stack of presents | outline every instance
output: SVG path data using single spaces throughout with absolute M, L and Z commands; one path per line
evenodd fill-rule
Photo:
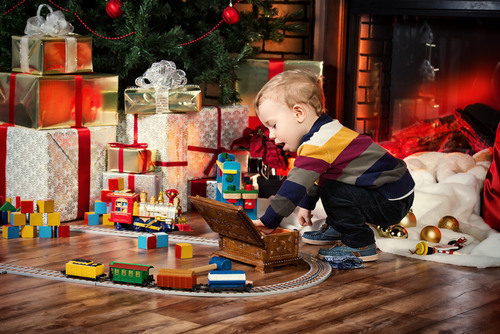
M 200 87 L 186 84 L 185 72 L 176 69 L 175 64 L 168 61 L 155 62 L 136 82 L 137 87 L 126 89 L 124 95 L 125 111 L 118 111 L 118 76 L 113 74 L 94 73 L 92 61 L 92 37 L 75 34 L 68 22 L 57 34 L 44 30 L 38 31 L 31 25 L 24 36 L 12 36 L 12 73 L 0 73 L 0 196 L 36 200 L 53 199 L 55 211 L 59 213 L 61 222 L 82 219 L 96 213 L 103 215 L 109 211 L 109 179 L 124 178 L 124 188 L 136 193 L 146 192 L 157 198 L 160 192 L 169 189 L 177 189 L 183 212 L 188 209 L 188 195 L 198 195 L 215 198 L 217 156 L 231 147 L 231 142 L 242 136 L 243 130 L 249 126 L 249 107 L 245 105 L 219 106 L 202 106 Z M 247 151 L 231 152 L 242 165 L 242 172 L 246 171 Z M 258 69 L 267 66 L 268 61 L 258 61 Z M 247 74 L 251 78 L 245 80 L 255 82 L 251 69 Z M 239 87 L 256 91 L 261 87 Z

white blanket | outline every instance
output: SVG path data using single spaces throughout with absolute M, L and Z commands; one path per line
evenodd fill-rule
M 407 228 L 409 239 L 393 239 L 380 237 L 374 228 L 377 246 L 382 251 L 423 260 L 427 260 L 457 265 L 481 268 L 500 266 L 500 234 L 485 223 L 480 214 L 480 188 L 478 180 L 475 176 L 469 173 L 459 173 L 449 176 L 437 183 L 434 176 L 426 170 L 416 170 L 411 172 L 416 184 L 413 211 L 417 219 L 417 227 Z M 442 254 L 422 255 L 412 254 L 410 250 L 415 251 L 416 246 L 420 241 L 420 231 L 428 225 L 438 226 L 439 219 L 447 215 L 451 215 L 459 221 L 459 232 L 441 228 L 442 237 L 439 244 L 446 244 L 450 241 L 463 237 L 467 239 L 466 246 L 459 250 L 457 255 Z M 301 229 L 295 212 L 283 220 L 281 227 L 291 229 L 297 229 L 302 233 L 309 230 L 317 230 L 324 223 L 326 216 L 320 200 L 313 214 L 314 226 Z M 259 210 L 258 217 L 262 215 L 269 204 L 269 200 L 259 198 L 258 205 Z M 437 245 L 429 242 L 428 245 Z

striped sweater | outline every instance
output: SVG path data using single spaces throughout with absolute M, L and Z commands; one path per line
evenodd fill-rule
M 415 184 L 404 161 L 393 156 L 369 137 L 360 134 L 344 126 L 324 113 L 314 124 L 309 133 L 304 136 L 298 149 L 294 167 L 290 171 L 287 179 L 271 202 L 265 213 L 260 219 L 267 227 L 274 228 L 278 227 L 283 218 L 291 214 L 297 206 L 313 210 L 319 197 L 319 189 L 326 181 L 335 180 L 357 186 L 376 189 L 385 197 L 390 200 L 403 198 L 412 193 Z

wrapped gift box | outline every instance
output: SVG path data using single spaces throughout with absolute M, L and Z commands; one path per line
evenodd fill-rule
M 197 195 L 215 200 L 216 199 L 217 185 L 217 180 L 213 178 L 206 178 L 202 179 L 192 180 L 188 182 L 188 191 L 191 197 Z M 190 209 L 197 209 L 191 203 L 190 204 Z
M 157 94 L 156 90 L 153 88 L 146 89 L 138 87 L 127 88 L 124 93 L 125 99 L 125 112 L 131 114 L 145 114 L 166 113 L 189 112 L 197 112 L 201 110 L 201 106 L 202 100 L 200 87 L 196 85 L 186 85 L 186 86 L 169 89 L 165 93 L 165 97 L 160 97 L 160 102 L 157 109 L 157 101 L 156 103 Z
M 156 162 L 157 170 L 163 173 L 162 190 L 177 189 L 182 209 L 186 211 L 188 207 L 187 202 L 188 193 L 187 190 L 187 170 L 188 162 L 187 158 L 188 118 L 187 114 L 168 114 L 138 115 L 119 113 L 119 120 L 117 130 L 117 141 L 124 144 L 132 144 L 133 142 L 146 143 L 151 147 L 157 148 Z
M 79 205 L 79 197 L 84 189 L 79 181 L 79 166 L 80 160 L 79 133 L 77 129 L 62 129 L 37 131 L 20 127 L 8 127 L 6 145 L 6 195 L 13 198 L 19 196 L 26 199 L 41 200 L 54 199 L 54 211 L 60 212 L 62 222 L 77 219 L 82 208 Z M 108 142 L 114 142 L 116 137 L 116 126 L 89 128 L 90 134 L 90 156 L 84 159 L 90 159 L 90 186 L 89 211 L 93 211 L 93 203 L 100 198 L 100 192 L 102 188 L 102 174 L 106 169 L 106 154 Z
M 14 112 L 14 124 L 30 128 L 40 129 L 68 128 L 75 125 L 75 115 L 80 109 L 81 111 L 83 125 L 87 127 L 117 125 L 118 81 L 118 76 L 109 74 L 92 74 L 72 75 L 40 76 L 27 74 L 5 73 L 0 73 L 0 95 L 4 97 L 0 99 L 0 122 L 12 122 L 9 118 L 9 112 Z M 14 95 L 14 102 L 10 101 Z
M 222 149 L 229 150 L 231 145 L 234 140 L 241 137 L 245 128 L 248 127 L 248 118 L 249 110 L 247 105 L 236 105 L 234 106 L 211 107 L 206 106 L 198 113 L 188 115 L 189 119 L 188 128 L 188 159 L 189 163 L 188 168 L 188 179 L 191 180 L 216 176 L 215 160 Z M 241 152 L 243 162 L 246 158 L 246 152 Z M 242 167 L 246 167 L 245 163 Z
M 147 148 L 147 144 L 145 145 L 137 144 L 141 147 L 123 147 L 119 144 L 115 143 L 111 143 L 108 147 L 108 166 L 107 170 L 112 172 L 129 173 L 144 173 L 151 172 L 156 170 L 156 149 Z
M 270 60 L 262 59 L 250 59 L 238 66 L 240 67 L 234 70 L 239 79 L 236 84 L 236 88 L 242 100 L 241 104 L 249 106 L 249 112 L 250 116 L 256 116 L 253 106 L 253 101 L 256 95 L 263 86 L 269 79 L 270 65 Z M 308 70 L 320 77 L 323 73 L 323 61 L 297 60 L 290 60 L 274 59 L 271 61 L 282 61 L 282 64 L 275 67 L 281 67 L 282 71 L 291 70 Z M 270 72 L 277 71 L 274 67 Z
M 75 34 L 68 34 L 68 35 L 52 37 L 50 36 L 38 36 L 34 37 L 22 36 L 12 36 L 12 71 L 39 75 L 89 72 L 93 72 L 92 55 L 92 37 Z
M 123 173 L 107 171 L 103 173 L 103 187 L 108 189 L 108 179 L 113 178 L 120 177 L 124 179 L 124 189 L 131 189 L 132 192 L 139 194 L 144 190 L 148 195 L 147 199 L 154 195 L 157 199 L 159 194 L 162 190 L 162 182 L 163 180 L 161 171 L 155 171 L 143 174 Z

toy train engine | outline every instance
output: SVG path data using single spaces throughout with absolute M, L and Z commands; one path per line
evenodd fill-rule
M 84 260 L 77 259 L 69 261 L 66 265 L 66 270 L 62 273 L 70 277 L 86 278 L 94 280 L 97 280 L 102 277 L 107 277 L 104 273 L 104 265 L 100 264 L 94 262 L 89 260 Z
M 154 267 L 150 265 L 134 264 L 113 261 L 109 266 L 109 279 L 114 282 L 123 283 L 127 283 L 146 286 L 151 285 L 155 282 L 153 275 L 149 275 L 149 270 Z
M 143 191 L 140 195 L 134 193 L 118 191 L 109 195 L 112 204 L 109 220 L 116 223 L 116 229 L 120 230 L 126 227 L 132 228 L 136 231 L 158 232 L 185 231 L 192 231 L 186 221 L 185 217 L 181 217 L 182 213 L 182 209 L 177 198 L 178 193 L 174 189 L 170 189 L 165 192 L 170 202 L 165 203 L 161 192 L 157 199 L 153 196 L 147 201 L 148 194 Z
M 246 282 L 246 275 L 244 271 L 240 270 L 218 270 L 216 271 L 210 271 L 208 275 L 208 288 L 210 292 L 220 292 L 224 290 L 235 290 L 241 292 L 246 291 L 250 291 L 253 286 L 251 282 Z

